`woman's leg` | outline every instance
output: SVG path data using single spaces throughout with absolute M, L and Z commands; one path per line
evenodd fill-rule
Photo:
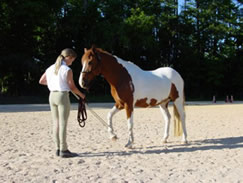
M 61 93 L 59 102 L 58 106 L 59 122 L 59 131 L 60 147 L 60 151 L 64 151 L 68 150 L 67 141 L 67 124 L 70 111 L 70 104 L 69 93 L 67 92 L 59 92 Z
M 53 138 L 56 148 L 56 150 L 60 150 L 60 146 L 59 133 L 59 123 L 58 106 L 56 104 L 56 93 L 52 92 L 50 92 L 49 99 L 50 106 L 52 118 L 53 124 Z

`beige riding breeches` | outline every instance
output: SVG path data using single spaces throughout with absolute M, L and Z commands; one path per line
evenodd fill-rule
M 68 149 L 66 140 L 67 136 L 67 124 L 70 111 L 70 105 L 69 92 L 67 91 L 52 91 L 49 96 L 49 100 L 51 111 L 53 123 L 53 137 L 56 147 L 57 151 L 58 150 L 64 151 Z

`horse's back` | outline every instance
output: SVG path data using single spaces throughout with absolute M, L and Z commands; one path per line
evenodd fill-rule
M 179 83 L 180 82 L 183 81 L 182 77 L 180 75 L 177 71 L 172 68 L 168 67 L 162 67 L 160 68 L 159 68 L 150 72 L 154 73 L 153 74 L 163 77 L 165 76 L 166 77 L 170 80 L 175 82 L 177 79 Z
M 151 71 L 154 74 L 160 77 L 167 77 L 171 82 L 172 83 L 174 84 L 179 92 L 179 93 L 183 92 L 184 88 L 184 82 L 181 76 L 177 71 L 172 68 L 168 67 L 162 67 L 160 68 L 159 68 L 155 70 Z

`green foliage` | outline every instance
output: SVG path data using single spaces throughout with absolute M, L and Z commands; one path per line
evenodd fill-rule
M 147 31 L 151 30 L 152 26 L 153 26 L 154 16 L 151 16 L 145 15 L 144 11 L 143 11 L 139 8 L 134 9 L 133 7 L 131 10 L 131 16 L 126 19 L 125 22 L 126 25 L 134 28 L 134 30 L 139 30 L 143 32 L 147 32 Z
M 186 96 L 193 99 L 211 99 L 212 95 L 223 97 L 227 94 L 233 94 L 236 99 L 243 98 L 243 57 L 242 53 L 243 37 L 242 17 L 240 13 L 241 1 L 235 4 L 233 0 L 214 0 L 210 1 L 194 0 L 187 0 L 179 13 L 178 10 L 178 0 L 138 0 L 134 1 L 126 0 L 40 0 L 33 1 L 24 0 L 0 0 L 0 94 L 5 96 L 40 95 L 48 93 L 47 89 L 38 84 L 39 78 L 48 66 L 54 62 L 61 49 L 68 47 L 74 48 L 79 56 L 72 67 L 76 82 L 81 68 L 80 59 L 84 47 L 89 47 L 94 44 L 120 57 L 133 62 L 146 70 L 153 69 L 163 66 L 172 66 L 181 73 L 185 81 Z M 98 78 L 95 82 L 96 87 L 91 88 L 91 95 L 108 95 L 110 88 L 103 78 Z

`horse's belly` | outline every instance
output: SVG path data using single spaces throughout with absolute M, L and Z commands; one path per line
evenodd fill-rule
M 171 82 L 165 78 L 165 79 L 156 78 L 156 79 L 145 81 L 147 82 L 142 81 L 135 83 L 134 84 L 134 105 L 140 107 L 146 107 L 153 106 L 157 105 L 161 103 L 167 99 L 169 95 L 171 87 Z

